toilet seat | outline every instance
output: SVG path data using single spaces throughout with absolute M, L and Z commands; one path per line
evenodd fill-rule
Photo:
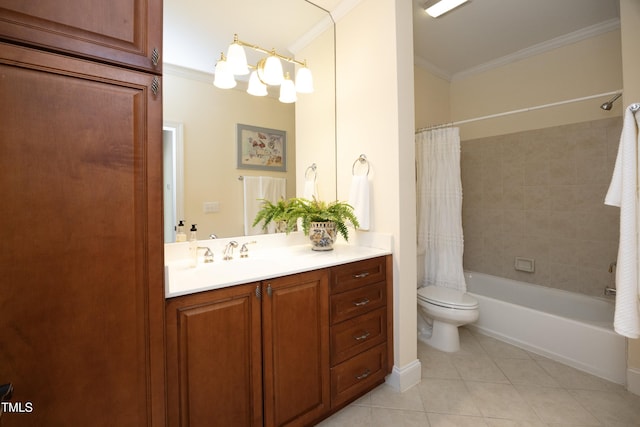
M 432 285 L 418 288 L 418 299 L 434 305 L 446 308 L 461 310 L 476 310 L 480 305 L 476 299 L 464 292 L 452 289 Z

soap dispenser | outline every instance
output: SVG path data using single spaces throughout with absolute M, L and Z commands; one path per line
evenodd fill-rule
M 178 226 L 177 224 L 176 233 L 176 242 L 185 242 L 187 241 L 187 237 L 184 228 L 184 220 L 180 220 Z
M 196 224 L 192 224 L 190 231 L 189 240 L 189 251 L 190 267 L 197 267 L 197 252 L 198 248 L 197 233 L 197 229 Z

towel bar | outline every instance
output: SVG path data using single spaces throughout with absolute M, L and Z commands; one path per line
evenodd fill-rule
M 366 175 L 368 176 L 370 170 L 370 166 L 368 161 L 365 155 L 361 154 L 354 162 L 352 166 L 352 175 L 355 175 L 355 167 L 358 162 L 362 164 L 366 164 L 367 166 Z
M 306 169 L 305 174 L 305 180 L 310 180 L 308 179 L 309 175 L 309 171 L 311 171 L 313 174 L 313 181 L 315 181 L 317 177 L 317 165 L 314 163 L 313 163 Z

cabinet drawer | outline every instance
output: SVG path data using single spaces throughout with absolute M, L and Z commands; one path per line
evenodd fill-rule
M 386 286 L 384 282 L 380 282 L 374 284 L 337 294 L 331 296 L 331 323 L 335 324 L 386 305 Z
M 386 310 L 383 308 L 377 310 L 352 319 L 332 327 L 331 330 L 331 362 L 332 366 L 350 358 L 374 346 L 386 341 L 387 330 L 386 329 Z
M 386 358 L 387 353 L 386 344 L 381 344 L 331 369 L 331 383 L 332 407 L 337 406 L 349 400 L 370 389 L 376 384 L 383 381 L 387 373 L 386 370 L 387 363 Z
M 331 289 L 332 294 L 360 287 L 369 284 L 385 281 L 386 277 L 385 260 L 384 256 L 376 258 L 355 262 L 332 268 Z

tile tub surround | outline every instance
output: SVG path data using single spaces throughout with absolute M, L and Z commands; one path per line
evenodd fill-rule
M 464 265 L 465 269 L 595 296 L 603 296 L 603 287 L 612 285 L 614 276 L 608 272 L 609 264 L 617 258 L 619 209 L 604 205 L 603 201 L 612 175 L 622 126 L 622 118 L 606 119 L 466 141 L 462 143 L 461 164 L 463 192 Z M 514 270 L 515 256 L 535 258 L 535 273 L 526 273 Z
M 387 385 L 382 385 L 318 425 L 320 427 L 340 427 L 365 426 L 369 427 L 406 426 L 436 427 L 455 426 L 512 427 L 608 426 L 629 427 L 640 425 L 640 397 L 628 392 L 622 387 L 478 333 L 461 328 L 461 351 L 457 353 L 441 352 L 418 342 L 418 353 L 422 367 L 422 382 L 401 394 Z

